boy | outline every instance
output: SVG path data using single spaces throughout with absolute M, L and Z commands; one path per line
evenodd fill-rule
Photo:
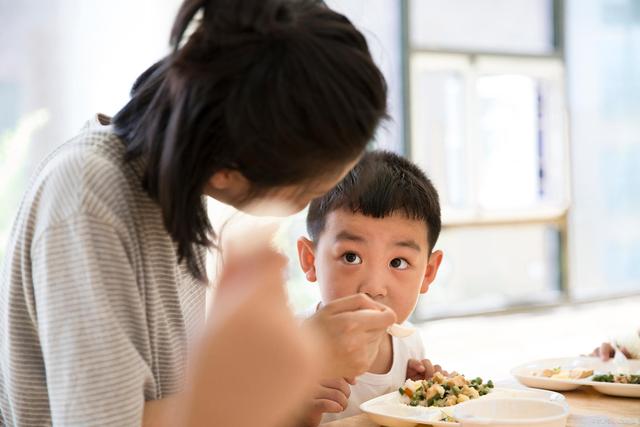
M 307 229 L 311 240 L 301 237 L 297 243 L 299 261 L 308 281 L 320 283 L 321 305 L 348 295 L 363 293 L 394 310 L 399 323 L 405 322 L 413 310 L 420 294 L 426 293 L 435 277 L 443 257 L 442 251 L 432 251 L 441 229 L 440 209 L 437 191 L 422 171 L 408 160 L 389 152 L 376 151 L 366 153 L 350 173 L 330 192 L 310 204 L 307 219 Z M 332 379 L 324 381 L 318 386 L 315 398 L 305 416 L 305 425 L 315 425 L 359 413 L 359 403 L 397 389 L 407 379 L 430 378 L 439 366 L 434 367 L 424 357 L 424 350 L 419 331 L 408 337 L 400 339 L 386 334 L 379 343 L 378 354 L 369 371 L 355 379 Z

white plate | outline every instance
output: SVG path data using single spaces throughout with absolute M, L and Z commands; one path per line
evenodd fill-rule
M 396 391 L 361 403 L 360 408 L 373 422 L 390 427 L 413 427 L 419 424 L 426 424 L 434 426 L 451 427 L 461 426 L 459 423 L 453 422 L 440 421 L 443 412 L 450 415 L 456 405 L 444 408 L 424 407 L 413 407 L 399 403 L 400 394 Z M 531 398 L 548 401 L 564 402 L 564 398 L 561 394 L 543 390 L 523 389 L 513 389 L 497 387 L 490 393 L 475 400 L 498 398 Z
M 623 384 L 615 383 L 599 382 L 589 381 L 588 385 L 590 385 L 596 390 L 601 393 L 614 396 L 627 397 L 631 397 L 640 398 L 640 385 L 636 384 Z
M 583 386 L 592 386 L 595 390 L 608 395 L 632 397 L 640 397 L 640 385 L 597 382 L 592 381 L 590 377 L 577 380 L 569 379 L 555 379 L 532 375 L 547 369 L 552 369 L 558 367 L 562 369 L 571 369 L 578 368 L 594 370 L 594 374 L 605 374 L 611 372 L 615 373 L 623 371 L 630 373 L 640 372 L 640 360 L 627 360 L 623 367 L 613 361 L 603 362 L 598 358 L 586 357 L 566 358 L 546 359 L 529 362 L 512 369 L 511 374 L 521 383 L 526 386 L 557 391 L 564 391 L 573 390 Z

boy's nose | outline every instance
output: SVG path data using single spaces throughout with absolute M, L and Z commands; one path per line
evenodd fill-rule
M 379 275 L 376 278 L 376 275 L 372 275 L 372 277 L 367 278 L 360 287 L 360 292 L 364 293 L 368 296 L 375 300 L 375 299 L 385 297 L 387 294 L 386 286 L 384 282 L 384 278 Z

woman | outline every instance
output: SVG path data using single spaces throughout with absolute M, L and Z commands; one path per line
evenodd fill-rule
M 205 210 L 205 195 L 246 211 L 263 214 L 266 202 L 278 202 L 289 213 L 300 209 L 333 186 L 358 159 L 386 111 L 385 79 L 371 59 L 365 39 L 347 19 L 316 1 L 268 0 L 187 0 L 180 9 L 171 35 L 172 52 L 144 72 L 132 87 L 131 100 L 112 119 L 102 116 L 46 159 L 22 202 L 14 227 L 0 282 L 0 425 L 138 425 L 142 423 L 244 425 L 259 419 L 262 425 L 277 425 L 301 398 L 296 398 L 314 378 L 304 379 L 306 369 L 326 369 L 321 375 L 352 377 L 364 371 L 385 328 L 394 321 L 393 313 L 362 297 L 339 302 L 316 317 L 319 329 L 332 337 L 323 346 L 324 368 L 312 362 L 308 346 L 287 315 L 282 288 L 282 260 L 262 244 L 248 254 L 234 256 L 221 278 L 211 321 L 194 356 L 188 390 L 184 394 L 188 343 L 203 322 L 206 282 L 204 254 L 216 241 Z M 268 395 L 250 404 L 257 414 L 244 410 L 248 403 L 228 392 L 249 379 Z M 360 331 L 348 346 L 339 341 L 342 329 Z M 249 370 L 247 356 L 255 358 L 254 373 Z M 293 394 L 283 399 L 287 387 Z

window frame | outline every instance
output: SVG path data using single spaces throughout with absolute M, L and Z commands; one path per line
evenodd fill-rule
M 529 66 L 536 63 L 546 64 L 543 68 L 551 69 L 554 65 L 561 69 L 561 87 L 563 111 L 567 111 L 568 99 L 566 91 L 564 36 L 564 22 L 565 4 L 564 0 L 552 0 L 552 41 L 553 51 L 549 53 L 516 53 L 509 51 L 483 51 L 416 47 L 411 45 L 410 0 L 400 0 L 399 5 L 401 9 L 401 54 L 403 86 L 403 151 L 404 155 L 415 160 L 415 128 L 412 120 L 415 109 L 415 101 L 411 98 L 416 66 L 427 57 L 435 63 L 443 59 L 450 64 L 456 61 L 473 76 L 473 71 L 466 68 L 463 58 L 471 69 L 480 62 L 487 61 L 497 63 L 519 64 L 527 68 L 527 74 L 533 75 Z M 548 307 L 565 304 L 572 300 L 569 277 L 568 246 L 569 219 L 571 200 L 571 171 L 570 160 L 569 119 L 565 113 L 563 124 L 563 134 L 562 138 L 564 157 L 563 167 L 564 203 L 557 208 L 541 209 L 524 214 L 516 212 L 486 215 L 475 214 L 453 218 L 443 217 L 443 231 L 452 229 L 522 225 L 548 225 L 557 227 L 559 235 L 559 247 L 557 263 L 560 294 L 555 302 L 536 305 L 509 305 L 501 309 L 489 311 L 481 310 L 464 313 L 455 313 L 452 317 L 482 314 L 497 312 L 508 312 L 528 310 L 534 307 Z M 419 321 L 428 320 L 442 317 L 420 317 L 413 320 Z M 546 72 L 539 68 L 538 73 L 542 77 Z

